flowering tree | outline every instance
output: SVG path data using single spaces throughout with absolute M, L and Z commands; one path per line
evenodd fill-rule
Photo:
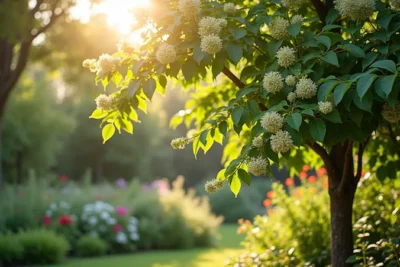
M 350 0 L 262 0 L 255 3 L 236 1 L 225 3 L 197 0 L 153 0 L 154 9 L 138 12 L 140 26 L 146 26 L 145 41 L 140 50 L 122 42 L 114 55 L 101 55 L 99 59 L 86 60 L 83 65 L 97 74 L 96 80 L 106 87 L 109 82 L 114 82 L 119 90 L 109 95 L 103 94 L 96 98 L 97 108 L 90 117 L 101 120 L 103 138 L 105 142 L 117 131 L 133 132 L 133 122 L 138 122 L 137 109 L 146 112 L 146 100 L 151 100 L 155 90 L 164 95 L 167 79 L 179 81 L 183 86 L 196 85 L 203 81 L 201 88 L 194 93 L 185 110 L 172 119 L 172 126 L 184 123 L 189 127 L 194 120 L 197 131 L 185 137 L 172 140 L 172 147 L 180 149 L 192 141 L 195 156 L 201 148 L 206 153 L 215 142 L 222 143 L 226 139 L 224 159 L 226 168 L 220 171 L 216 179 L 205 184 L 208 192 L 215 192 L 227 182 L 234 194 L 238 194 L 242 183 L 250 185 L 252 175 L 271 174 L 270 164 L 285 164 L 295 172 L 306 162 L 318 165 L 321 159 L 328 173 L 331 217 L 332 266 L 344 266 L 353 249 L 352 226 L 352 205 L 357 186 L 367 157 L 372 169 L 377 171 L 380 177 L 395 176 L 399 166 L 400 153 L 397 134 L 400 117 L 398 65 L 400 58 L 400 11 L 400 1 Z

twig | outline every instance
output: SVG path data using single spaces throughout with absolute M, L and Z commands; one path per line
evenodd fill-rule
M 359 147 L 357 155 L 357 172 L 355 177 L 356 181 L 357 184 L 360 179 L 362 174 L 362 172 L 363 156 L 364 150 L 365 152 L 365 147 L 366 147 L 370 139 L 370 137 L 364 142 L 359 144 Z
M 227 68 L 225 66 L 222 71 L 235 85 L 241 89 L 243 89 L 245 86 L 246 85 Z

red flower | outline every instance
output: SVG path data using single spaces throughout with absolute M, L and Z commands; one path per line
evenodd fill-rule
M 307 178 L 308 175 L 307 172 L 303 172 L 305 171 L 301 172 L 300 173 L 299 175 L 300 179 L 304 179 Z
M 293 179 L 289 177 L 289 179 L 288 177 L 285 181 L 286 186 L 288 186 L 289 187 L 294 185 L 294 180 Z
M 323 168 L 321 168 L 318 170 L 317 171 L 317 175 L 320 177 L 326 175 L 326 171 L 327 172 L 325 168 L 321 167 Z
M 252 224 L 250 220 L 245 220 L 245 224 L 247 225 L 251 225 Z
M 272 202 L 270 199 L 266 199 L 263 201 L 263 205 L 266 207 L 267 207 L 271 206 Z
M 48 226 L 51 224 L 52 220 L 53 219 L 49 216 L 43 216 L 42 221 L 43 225 Z
M 59 224 L 63 226 L 68 226 L 73 224 L 73 220 L 72 222 L 71 216 L 70 218 L 68 215 L 61 215 L 59 218 Z
M 113 226 L 113 231 L 117 233 L 122 231 L 123 227 L 121 225 L 117 224 Z
M 310 176 L 308 179 L 308 182 L 310 183 L 314 183 L 318 180 L 317 179 L 315 176 Z
M 65 183 L 68 181 L 68 176 L 64 175 L 61 175 L 59 178 L 60 182 Z
M 310 169 L 309 165 L 304 165 L 302 168 L 303 171 L 306 172 L 310 170 Z
M 274 194 L 274 191 L 270 191 L 268 192 L 267 193 L 267 197 L 269 198 L 273 198 Z

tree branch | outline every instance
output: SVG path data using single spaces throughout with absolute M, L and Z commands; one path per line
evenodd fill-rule
M 358 183 L 361 177 L 362 173 L 363 158 L 363 154 L 368 143 L 370 139 L 370 137 L 364 142 L 359 144 L 359 147 L 357 155 L 357 172 L 355 177 L 356 181 L 356 183 Z
M 325 24 L 325 19 L 328 13 L 328 10 L 324 3 L 319 0 L 310 0 L 313 5 L 315 8 L 322 23 Z
M 40 28 L 39 28 L 35 34 L 32 34 L 31 38 L 27 41 L 31 42 L 39 35 L 44 32 L 48 30 L 55 22 L 56 20 L 64 14 L 64 10 L 63 10 L 58 14 L 54 14 L 54 10 L 56 9 L 53 9 L 53 15 L 52 15 L 50 20 L 47 24 Z
M 241 89 L 243 89 L 245 86 L 245 84 L 231 72 L 228 68 L 224 67 L 222 71 L 235 85 Z
M 343 192 L 344 189 L 351 176 L 353 176 L 353 171 L 351 171 L 351 167 L 352 167 L 354 163 L 353 162 L 352 150 L 353 146 L 353 141 L 349 140 L 347 146 L 345 156 L 344 166 L 342 175 L 339 187 L 339 192 Z
M 36 4 L 31 10 L 31 14 L 33 18 L 35 14 L 38 10 L 39 11 L 41 5 L 43 4 L 44 0 L 37 0 L 36 3 Z
M 315 143 L 307 142 L 307 145 L 316 153 L 321 157 L 327 170 L 328 174 L 328 178 L 330 178 L 330 186 L 332 183 L 331 178 L 332 180 L 335 176 L 336 178 L 336 169 L 332 162 L 332 161 L 327 151 L 321 146 L 317 143 Z

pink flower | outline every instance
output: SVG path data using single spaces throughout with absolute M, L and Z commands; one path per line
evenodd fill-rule
M 59 224 L 62 226 L 68 226 L 73 224 L 73 222 L 71 218 L 72 217 L 70 217 L 67 215 L 61 215 L 59 218 Z
M 60 182 L 65 183 L 68 181 L 68 176 L 64 175 L 61 175 L 59 178 Z
M 122 231 L 123 227 L 121 225 L 117 224 L 113 226 L 113 231 L 117 233 Z
M 120 215 L 121 216 L 126 216 L 128 212 L 126 208 L 121 206 L 119 206 L 115 208 L 116 213 Z
M 53 219 L 49 216 L 44 216 L 42 219 L 42 221 L 43 225 L 48 226 L 51 224 L 52 220 Z

